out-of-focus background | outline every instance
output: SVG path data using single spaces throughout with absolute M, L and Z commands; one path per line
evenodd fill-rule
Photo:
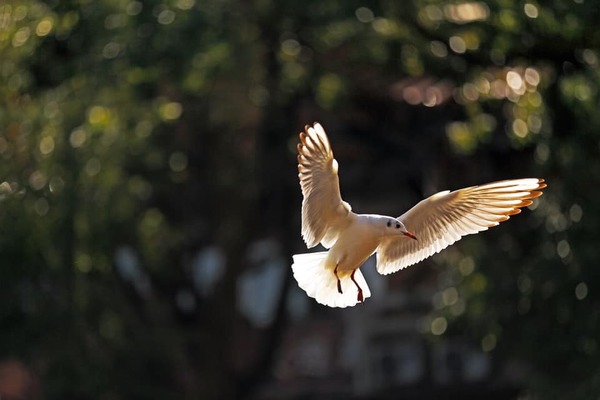
M 600 183 L 600 5 L 590 0 L 395 1 L 137 0 L 11 0 L 0 3 L 0 398 L 7 399 L 432 399 L 437 398 L 536 399 L 591 399 L 600 394 L 600 208 L 598 198 Z M 291 254 L 308 251 L 300 237 L 300 196 L 295 151 L 298 131 L 317 120 L 328 130 L 340 169 L 342 196 L 359 212 L 399 215 L 426 195 L 504 178 L 543 177 L 549 182 L 544 196 L 521 214 L 491 231 L 469 237 L 421 264 L 384 278 L 377 275 L 371 260 L 363 269 L 374 296 L 353 309 L 330 309 L 319 305 L 299 290 L 291 275 Z

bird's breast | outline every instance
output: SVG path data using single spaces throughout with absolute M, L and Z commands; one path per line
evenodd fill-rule
M 379 244 L 380 237 L 367 226 L 360 224 L 353 224 L 340 234 L 336 242 L 329 252 L 329 265 L 338 265 L 338 270 L 353 270 L 360 267 L 366 260 L 369 256 L 373 254 Z

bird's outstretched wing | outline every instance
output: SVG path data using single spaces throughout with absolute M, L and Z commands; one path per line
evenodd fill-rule
M 300 183 L 303 195 L 302 212 L 302 237 L 309 248 L 316 246 L 320 241 L 327 249 L 334 244 L 340 231 L 348 224 L 351 207 L 341 199 L 338 175 L 338 165 L 334 157 L 327 135 L 320 124 L 314 122 L 313 126 L 305 126 L 305 130 L 299 134 L 300 142 L 298 146 L 298 167 Z
M 530 205 L 533 199 L 542 195 L 540 190 L 547 186 L 543 179 L 528 178 L 502 181 L 451 191 L 443 191 L 424 199 L 399 218 L 418 240 L 412 240 L 402 237 L 397 237 L 384 240 L 377 249 L 377 271 L 382 274 L 389 274 L 416 263 L 438 252 L 457 241 L 463 236 L 476 233 L 497 225 L 511 216 L 520 213 L 520 208 Z

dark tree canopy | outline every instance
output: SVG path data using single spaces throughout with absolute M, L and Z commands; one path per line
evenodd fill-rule
M 304 251 L 299 234 L 300 190 L 298 186 L 295 155 L 296 134 L 307 122 L 321 121 L 330 134 L 341 169 L 342 194 L 355 208 L 400 214 L 426 194 L 499 179 L 538 176 L 548 180 L 546 194 L 512 224 L 460 242 L 427 264 L 441 275 L 424 335 L 433 341 L 464 334 L 499 360 L 518 359 L 531 368 L 524 390 L 535 398 L 586 398 L 600 390 L 600 269 L 597 265 L 600 210 L 595 192 L 600 183 L 600 29 L 600 6 L 594 1 L 511 2 L 374 1 L 86 0 L 70 1 L 12 0 L 0 5 L 0 360 L 20 360 L 35 377 L 39 398 L 249 398 L 270 379 L 290 316 L 291 254 Z M 278 290 L 268 294 L 274 306 L 262 325 L 254 328 L 240 310 L 240 279 L 264 258 L 278 257 Z M 307 318 L 336 315 L 310 303 Z M 206 276 L 200 265 L 221 265 Z M 239 347 L 240 336 L 253 345 Z

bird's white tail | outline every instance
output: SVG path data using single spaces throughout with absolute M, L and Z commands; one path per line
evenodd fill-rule
M 311 297 L 315 298 L 318 303 L 332 307 L 344 307 L 353 306 L 359 302 L 359 291 L 357 285 L 362 289 L 363 298 L 365 299 L 371 295 L 370 291 L 362 274 L 358 269 L 354 271 L 354 278 L 356 285 L 352 280 L 351 271 L 338 271 L 338 275 L 340 282 L 341 294 L 338 290 L 338 280 L 332 268 L 326 265 L 327 252 L 312 253 L 299 254 L 293 255 L 293 263 L 292 268 L 294 276 L 297 281 L 299 286 Z

